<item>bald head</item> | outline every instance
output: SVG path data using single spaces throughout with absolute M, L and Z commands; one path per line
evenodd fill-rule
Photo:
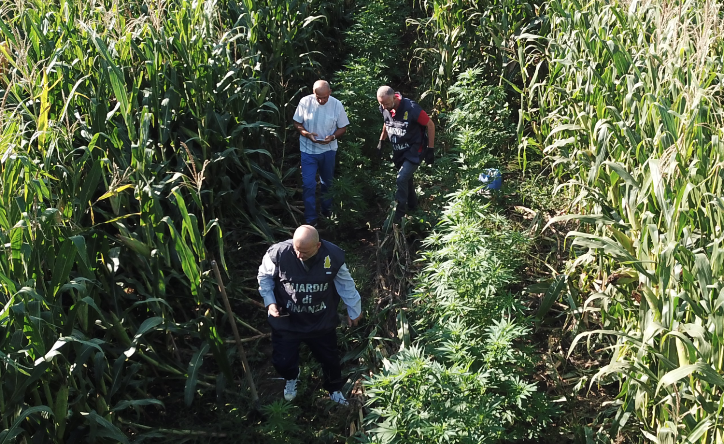
M 326 104 L 331 94 L 331 89 L 328 82 L 324 80 L 319 80 L 314 83 L 313 90 L 314 95 L 316 100 L 318 104 L 322 106 Z
M 317 93 L 321 93 L 330 92 L 331 90 L 330 86 L 328 82 L 324 80 L 318 80 L 314 83 L 313 88 L 313 92 Z
M 388 86 L 382 86 L 378 88 L 377 95 L 377 100 L 381 107 L 389 111 L 389 110 L 396 109 L 399 105 L 399 98 L 395 97 L 395 93 L 394 89 Z
M 319 235 L 316 229 L 310 225 L 302 225 L 296 229 L 293 238 L 293 247 L 297 257 L 301 260 L 306 261 L 315 255 L 321 246 L 321 242 L 319 240 Z
M 389 86 L 382 86 L 378 88 L 377 92 L 377 96 L 378 98 L 382 98 L 393 97 L 395 92 L 393 88 Z
M 318 232 L 314 226 L 308 225 L 302 225 L 296 229 L 293 238 L 294 241 L 298 241 L 304 243 L 315 243 L 319 242 L 319 237 Z

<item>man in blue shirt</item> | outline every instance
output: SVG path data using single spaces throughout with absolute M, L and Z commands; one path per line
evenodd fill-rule
M 328 241 L 320 241 L 317 230 L 309 225 L 302 225 L 295 231 L 293 239 L 272 245 L 264 256 L 258 272 L 259 291 L 268 310 L 268 321 L 272 328 L 272 362 L 276 370 L 286 381 L 284 396 L 289 402 L 296 397 L 299 372 L 299 347 L 302 342 L 306 343 L 315 358 L 321 363 L 324 375 L 324 387 L 330 394 L 330 399 L 343 405 L 347 405 L 347 401 L 341 391 L 345 381 L 342 377 L 340 359 L 337 345 L 336 328 L 339 323 L 337 308 L 341 298 L 347 308 L 347 321 L 350 326 L 356 325 L 361 317 L 361 299 L 354 282 L 345 264 L 344 251 Z
M 307 224 L 315 226 L 318 219 L 316 208 L 316 177 L 318 171 L 320 177 L 322 198 L 321 205 L 321 213 L 328 218 L 331 214 L 332 199 L 326 195 L 333 181 L 336 151 L 338 147 L 336 140 L 346 132 L 349 121 L 342 103 L 331 95 L 331 89 L 327 81 L 319 80 L 313 85 L 313 94 L 303 97 L 300 101 L 293 117 L 293 123 L 300 136 L 300 143 L 303 191 L 303 197 L 305 208 L 305 220 Z

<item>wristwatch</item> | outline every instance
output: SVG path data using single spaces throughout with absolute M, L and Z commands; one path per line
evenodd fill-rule
M 336 136 L 333 134 L 332 133 L 333 140 L 336 140 Z

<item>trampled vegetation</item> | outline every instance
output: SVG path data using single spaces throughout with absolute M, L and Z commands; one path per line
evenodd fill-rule
M 520 2 L 269 1 L 26 1 L 0 5 L 0 208 L 2 310 L 0 314 L 0 442 L 355 442 L 388 443 L 598 442 L 715 443 L 723 441 L 724 335 L 722 144 L 722 12 L 716 3 L 530 1 Z M 269 372 L 265 314 L 255 290 L 256 268 L 268 243 L 287 238 L 301 220 L 297 140 L 289 120 L 298 101 L 318 78 L 328 78 L 353 123 L 339 145 L 334 217 L 324 222 L 322 235 L 346 248 L 350 267 L 365 300 L 365 321 L 359 328 L 340 331 L 353 408 L 342 409 L 316 401 L 319 386 L 312 360 L 299 399 L 287 403 Z M 381 125 L 374 92 L 382 84 L 391 84 L 432 113 L 438 128 L 438 160 L 416 173 L 421 206 L 399 226 L 392 226 L 394 171 L 374 154 Z M 227 324 L 235 320 L 247 347 L 262 406 L 256 410 Z M 490 192 L 478 177 L 490 167 L 503 171 L 504 189 Z M 221 264 L 233 311 L 224 308 L 210 261 Z

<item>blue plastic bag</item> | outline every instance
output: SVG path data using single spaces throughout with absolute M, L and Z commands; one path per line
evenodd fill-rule
M 489 168 L 484 170 L 479 176 L 479 179 L 484 185 L 487 190 L 494 191 L 500 190 L 502 186 L 502 175 L 499 169 L 493 168 Z

